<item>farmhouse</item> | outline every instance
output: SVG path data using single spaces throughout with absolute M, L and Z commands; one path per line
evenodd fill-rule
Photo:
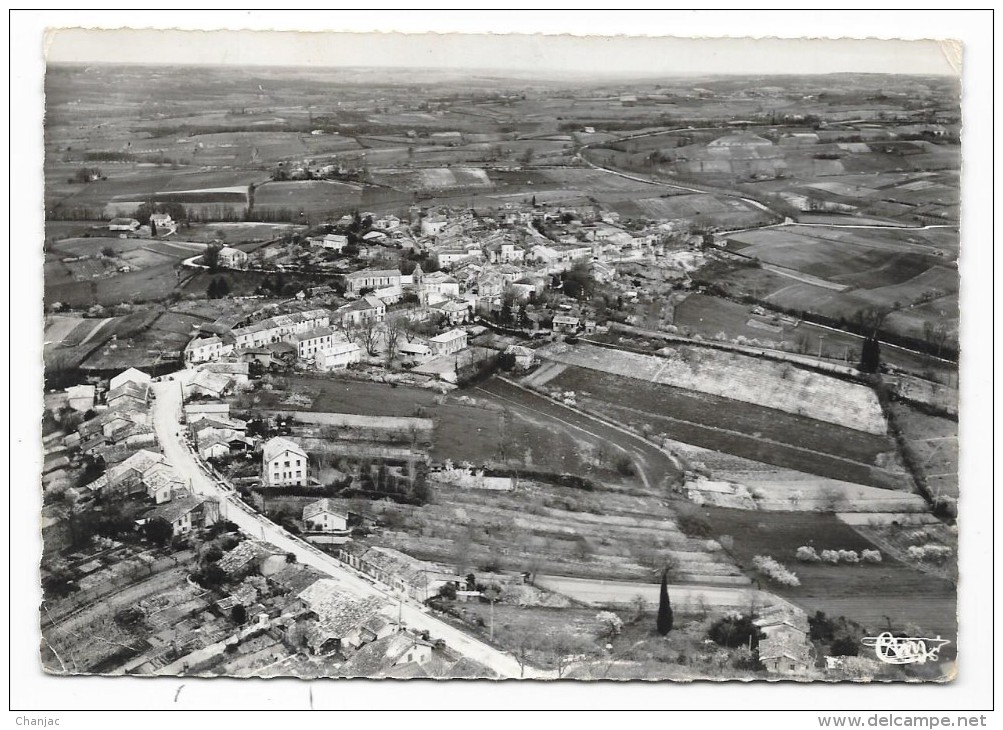
M 165 213 L 154 213 L 150 215 L 150 221 L 151 227 L 155 226 L 158 229 L 173 228 L 175 225 L 170 215 Z
M 431 338 L 428 343 L 432 352 L 435 356 L 451 354 L 467 347 L 467 332 L 462 329 L 454 329 Z
M 328 371 L 347 368 L 349 365 L 361 362 L 362 350 L 360 346 L 353 342 L 339 342 L 319 351 L 315 356 L 315 365 L 319 370 Z
M 344 275 L 345 289 L 346 293 L 359 293 L 364 289 L 375 289 L 394 286 L 401 287 L 401 272 L 396 269 L 364 269 Z
M 108 227 L 110 231 L 117 231 L 134 232 L 140 228 L 140 222 L 133 218 L 123 218 L 114 218 L 109 222 Z
M 336 508 L 332 500 L 325 498 L 304 506 L 302 516 L 303 523 L 307 530 L 326 532 L 346 532 L 348 528 L 348 514 L 342 510 Z
M 247 266 L 248 256 L 246 252 L 225 245 L 218 253 L 218 260 L 220 265 L 226 268 L 237 269 L 245 269 Z
M 294 486 L 306 486 L 308 482 L 308 459 L 305 451 L 292 441 L 281 437 L 274 437 L 264 444 L 262 452 L 262 481 L 264 486 L 269 487 Z

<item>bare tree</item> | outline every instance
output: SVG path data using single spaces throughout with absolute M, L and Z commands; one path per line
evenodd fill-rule
M 386 359 L 388 365 L 392 363 L 399 351 L 400 339 L 405 329 L 406 317 L 402 315 L 396 315 L 387 319 L 384 323 L 384 339 L 386 346 Z
M 358 344 L 364 348 L 369 356 L 375 356 L 378 351 L 378 344 L 380 337 L 380 332 L 374 318 L 369 318 L 358 324 L 352 327 L 350 335 Z

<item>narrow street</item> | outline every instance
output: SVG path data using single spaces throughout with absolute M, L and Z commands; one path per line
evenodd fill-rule
M 160 444 L 169 463 L 190 482 L 193 492 L 219 499 L 221 516 L 233 522 L 249 536 L 267 541 L 282 550 L 294 554 L 299 562 L 315 568 L 336 581 L 343 590 L 360 597 L 375 596 L 384 600 L 388 606 L 396 606 L 403 623 L 410 629 L 429 632 L 433 639 L 442 639 L 452 649 L 491 668 L 504 678 L 520 678 L 521 670 L 514 657 L 477 640 L 456 628 L 429 615 L 426 608 L 409 599 L 405 599 L 373 583 L 332 557 L 296 538 L 274 523 L 249 508 L 228 488 L 219 484 L 203 470 L 183 440 L 181 423 L 182 407 L 181 385 L 178 381 L 163 380 L 152 384 L 156 397 L 153 403 L 153 424 Z M 526 667 L 525 677 L 547 677 L 550 673 Z

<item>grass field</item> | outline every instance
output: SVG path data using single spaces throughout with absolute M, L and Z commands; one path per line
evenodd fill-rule
M 283 182 L 268 182 L 256 188 L 254 196 L 255 210 L 270 210 L 286 208 L 311 214 L 343 213 L 361 205 L 363 198 L 363 186 L 355 184 L 332 181 L 287 181 Z
M 894 451 L 894 444 L 888 437 L 875 435 L 730 399 L 581 368 L 569 367 L 542 387 L 555 393 L 574 392 L 578 406 L 639 430 L 647 429 L 666 438 L 790 469 L 860 484 L 889 488 L 903 488 L 902 478 L 875 466 L 879 456 Z

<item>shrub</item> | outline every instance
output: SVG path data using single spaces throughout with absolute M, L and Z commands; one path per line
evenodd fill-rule
M 753 650 L 757 647 L 759 641 L 766 636 L 760 628 L 755 625 L 751 616 L 740 615 L 735 612 L 723 617 L 712 624 L 708 631 L 708 637 L 717 644 L 731 648 L 748 647 L 751 643 Z
M 878 563 L 882 562 L 882 557 L 880 551 L 876 550 L 865 549 L 861 553 L 861 558 L 863 562 L 872 563 Z
M 681 515 L 677 521 L 677 525 L 681 532 L 690 537 L 705 538 L 710 537 L 712 530 L 711 525 L 704 519 L 695 515 Z
M 800 580 L 794 573 L 771 557 L 762 555 L 753 557 L 753 565 L 757 571 L 780 585 L 795 587 L 800 585 Z
M 860 557 L 856 551 L 850 550 L 838 550 L 839 560 L 842 562 L 851 563 L 851 564 L 860 562 Z
M 834 550 L 830 550 L 826 549 L 828 550 L 823 550 L 820 557 L 822 561 L 833 564 L 837 564 L 839 561 L 839 555 L 838 551 Z
M 796 559 L 801 562 L 819 562 L 821 559 L 813 546 L 800 546 L 796 552 Z
M 912 559 L 926 562 L 941 563 L 953 554 L 953 550 L 949 547 L 937 544 L 927 544 L 920 546 L 910 546 L 907 552 L 908 556 Z
M 623 621 L 614 613 L 608 611 L 604 611 L 597 614 L 595 618 L 598 625 L 597 632 L 600 638 L 611 639 L 620 634 L 623 628 Z

